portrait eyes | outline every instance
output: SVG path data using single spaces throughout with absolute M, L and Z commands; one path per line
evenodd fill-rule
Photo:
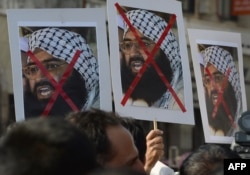
M 204 76 L 203 81 L 205 85 L 210 85 L 212 82 L 213 81 L 216 83 L 222 83 L 225 77 L 224 75 L 220 73 L 221 74 L 216 74 L 211 76 L 213 77 L 207 76 L 209 75 Z
M 30 66 L 30 68 L 29 66 L 27 70 L 26 68 L 26 72 L 28 72 L 30 74 L 36 73 L 38 71 L 38 67 L 36 66 Z
M 123 51 L 127 53 L 129 53 L 133 47 L 133 46 L 137 49 L 141 49 L 141 47 L 139 43 L 137 42 L 139 41 L 124 41 L 120 43 L 120 46 Z M 155 43 L 149 40 L 142 40 L 143 43 L 147 49 L 152 49 L 152 46 L 156 44 Z
M 43 62 L 42 64 L 45 68 L 48 71 L 54 73 L 62 66 L 68 63 L 64 61 L 49 61 L 47 62 Z M 39 70 L 39 67 L 35 64 L 31 64 L 33 65 L 28 65 L 23 68 L 23 72 L 25 76 L 29 79 L 35 79 Z
M 53 62 L 49 62 L 45 64 L 44 64 L 46 69 L 49 71 L 50 70 L 56 69 L 65 64 L 67 63 L 65 62 L 51 61 Z
M 126 50 L 132 48 L 133 44 L 132 42 L 124 42 L 122 45 L 122 49 Z
M 214 77 L 215 82 L 222 82 L 225 76 L 222 74 L 216 74 Z
M 149 41 L 143 41 L 144 45 L 147 47 L 153 45 L 151 44 L 155 44 L 153 42 Z

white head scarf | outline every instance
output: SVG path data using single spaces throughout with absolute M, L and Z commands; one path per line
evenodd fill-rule
M 20 36 L 19 41 L 20 50 L 26 52 L 29 50 L 28 43 L 28 38 L 26 37 L 21 37 Z
M 32 52 L 37 48 L 39 48 L 47 52 L 52 55 L 56 58 L 66 61 L 68 63 L 70 63 L 74 56 L 77 50 L 82 51 L 74 66 L 74 69 L 79 72 L 85 81 L 85 85 L 87 90 L 88 96 L 87 101 L 83 109 L 85 109 L 90 107 L 93 100 L 93 96 L 91 92 L 95 90 L 98 85 L 99 76 L 98 71 L 98 67 L 97 60 L 94 56 L 90 48 L 83 37 L 77 33 L 62 29 L 49 27 L 50 28 L 44 28 L 36 31 L 32 33 L 29 37 L 29 47 Z

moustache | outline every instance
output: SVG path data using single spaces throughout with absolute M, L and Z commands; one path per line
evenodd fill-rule
M 49 80 L 43 80 L 38 82 L 34 85 L 34 88 L 36 92 L 38 88 L 40 86 L 50 86 L 51 88 L 51 89 L 55 90 L 55 88 Z
M 211 92 L 211 96 L 214 95 L 218 95 L 218 91 L 216 90 L 212 90 Z
M 129 61 L 129 65 L 133 64 L 132 63 L 132 62 L 137 61 L 139 61 L 143 63 L 145 62 L 144 58 L 141 56 L 132 56 L 134 57 L 130 57 Z

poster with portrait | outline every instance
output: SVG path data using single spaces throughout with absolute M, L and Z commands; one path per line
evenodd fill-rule
M 189 40 L 190 44 L 197 88 L 204 133 L 206 142 L 211 143 L 220 143 L 231 144 L 233 140 L 235 132 L 239 130 L 237 121 L 243 112 L 247 110 L 243 71 L 243 57 L 241 43 L 241 37 L 240 33 L 206 30 L 188 29 Z
M 124 116 L 131 116 L 138 119 L 145 120 L 157 120 L 163 122 L 186 124 L 194 124 L 193 106 L 191 80 L 183 19 L 181 3 L 174 0 L 160 0 L 156 1 L 148 0 L 143 1 L 135 0 L 108 0 L 107 5 L 109 33 L 112 84 L 114 99 L 115 110 Z
M 105 12 L 104 8 L 89 9 L 11 9 L 7 11 L 8 24 L 12 66 L 16 119 L 17 121 L 40 116 L 49 116 L 62 117 L 66 116 L 69 112 L 85 110 L 92 108 L 97 108 L 107 110 L 112 110 L 110 70 L 108 53 Z

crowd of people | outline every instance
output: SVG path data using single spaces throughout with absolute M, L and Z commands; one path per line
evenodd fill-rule
M 133 118 L 122 116 L 113 111 L 106 111 L 95 107 L 99 97 L 98 60 L 92 52 L 84 37 L 74 32 L 59 28 L 50 27 L 37 30 L 27 38 L 28 49 L 21 51 L 27 54 L 22 57 L 23 65 L 25 120 L 14 123 L 2 135 L 0 141 L 0 175 L 111 175 L 173 175 L 178 173 L 160 160 L 164 154 L 163 131 L 159 129 L 152 129 L 147 133 L 137 120 Z M 223 160 L 229 158 L 240 158 L 236 153 L 225 147 L 214 144 L 205 144 L 188 156 L 180 166 L 180 175 L 199 175 L 223 174 Z M 162 69 L 166 70 L 165 75 L 181 100 L 183 96 L 183 79 L 178 44 L 173 33 L 171 31 L 161 45 L 159 50 L 154 57 L 155 61 L 161 63 Z M 144 50 L 140 47 L 129 27 L 125 24 L 122 41 L 120 45 L 121 49 L 122 70 L 121 74 L 122 78 L 123 91 L 126 91 L 135 75 L 141 68 L 147 57 Z M 146 19 L 151 24 L 158 24 L 157 33 L 162 33 L 167 24 L 164 19 L 150 12 L 143 10 L 131 10 L 126 14 L 144 44 L 150 51 L 159 39 L 150 26 L 143 26 Z M 134 101 L 141 99 L 146 102 L 148 106 L 170 109 L 176 109 L 175 100 L 169 90 L 161 81 L 155 71 L 146 73 L 152 81 L 152 74 L 158 78 L 159 86 L 154 96 L 150 96 L 152 87 L 144 91 L 137 89 L 131 97 Z M 177 52 L 171 52 L 167 49 L 174 47 Z M 141 83 L 147 84 L 147 77 Z M 146 87 L 140 83 L 137 88 Z M 128 72 L 132 76 L 126 80 Z M 155 83 L 150 82 L 149 84 L 155 87 Z M 47 117 L 42 116 L 47 110 Z M 138 19 L 133 23 L 133 18 Z
M 196 174 L 207 175 L 212 173 L 223 174 L 223 159 L 235 158 L 240 159 L 240 156 L 229 148 L 224 146 L 213 144 L 205 144 L 190 154 L 183 162 L 180 167 L 180 172 L 175 172 L 172 168 L 161 162 L 161 158 L 164 154 L 163 133 L 160 129 L 153 129 L 147 133 L 137 119 L 121 116 L 115 112 L 92 108 L 85 111 L 71 112 L 64 118 L 55 117 L 53 116 L 32 118 L 12 124 L 1 137 L 0 142 L 0 174 L 7 175 L 51 175 L 62 175 L 66 174 L 83 175 L 96 175 L 103 174 L 126 175 L 132 174 L 145 175 L 172 175 L 176 174 L 185 175 L 192 175 Z

